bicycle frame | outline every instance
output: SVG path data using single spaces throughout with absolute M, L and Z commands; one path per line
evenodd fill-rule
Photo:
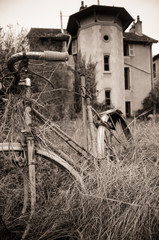
M 32 125 L 31 108 L 30 97 L 31 99 L 31 78 L 26 78 L 24 82 L 20 82 L 20 70 L 24 67 L 27 73 L 28 60 L 32 59 L 34 60 L 57 61 L 67 61 L 69 57 L 68 52 L 62 52 L 46 51 L 42 52 L 29 52 L 23 53 L 23 52 L 15 54 L 9 59 L 7 64 L 8 68 L 13 74 L 15 78 L 11 84 L 9 90 L 14 86 L 15 87 L 19 85 L 25 85 L 26 89 L 26 96 L 24 104 L 25 105 L 24 114 L 25 129 L 21 132 L 25 135 L 25 143 L 23 147 L 20 143 L 0 143 L 0 152 L 7 151 L 19 151 L 17 152 L 25 151 L 27 159 L 29 174 L 29 180 L 30 184 L 28 186 L 27 175 L 28 173 L 25 169 L 23 173 L 24 185 L 24 201 L 23 205 L 22 214 L 24 214 L 27 209 L 29 196 L 28 191 L 30 185 L 30 192 L 31 210 L 29 220 L 30 221 L 32 217 L 35 210 L 36 198 L 36 193 L 35 170 L 35 166 L 36 162 L 35 158 L 35 154 L 42 156 L 54 162 L 55 164 L 64 168 L 71 173 L 71 174 L 80 184 L 82 187 L 82 181 L 80 176 L 78 172 L 64 159 L 53 152 L 46 151 L 43 149 L 35 146 L 35 141 L 31 129 Z M 29 223 L 28 223 L 24 232 L 22 239 L 24 239 L 28 233 L 30 227 L 30 223 Z M 18 68 L 14 65 L 19 61 L 21 61 Z
M 23 52 L 15 54 L 9 59 L 7 64 L 8 68 L 13 74 L 15 78 L 8 89 L 10 90 L 13 86 L 16 87 L 19 85 L 25 85 L 26 93 L 24 114 L 25 124 L 25 128 L 23 131 L 25 138 L 25 146 L 23 146 L 19 143 L 15 143 L 11 144 L 10 143 L 0 144 L 0 151 L 25 151 L 25 155 L 27 156 L 29 175 L 31 199 L 31 211 L 29 220 L 31 219 L 35 210 L 36 198 L 35 166 L 36 162 L 35 153 L 51 160 L 57 165 L 59 165 L 64 168 L 71 173 L 71 174 L 80 184 L 83 187 L 82 179 L 80 175 L 69 163 L 66 158 L 55 153 L 35 146 L 35 141 L 31 129 L 32 125 L 31 110 L 38 115 L 45 121 L 45 118 L 33 109 L 32 110 L 30 101 L 31 95 L 31 79 L 27 78 L 22 82 L 20 84 L 20 71 L 23 67 L 27 71 L 28 62 L 30 59 L 34 60 L 57 61 L 67 61 L 69 58 L 68 52 L 61 52 L 45 51 L 43 52 Z M 71 141 L 79 148 L 84 152 L 83 156 L 91 156 L 91 158 L 96 158 L 96 147 L 94 131 L 94 123 L 93 118 L 92 111 L 95 111 L 91 106 L 89 96 L 85 93 L 82 95 L 86 109 L 87 115 L 85 118 L 89 122 L 90 134 L 91 143 L 92 155 L 84 148 L 82 147 L 70 137 L 69 137 L 60 129 L 55 129 L 59 134 L 62 139 L 69 139 L 66 141 L 69 145 Z M 104 158 L 104 146 L 100 144 L 102 141 L 104 145 L 104 131 L 103 127 L 108 127 L 107 123 L 109 119 L 117 114 L 116 110 L 112 110 L 111 112 L 105 112 L 105 116 L 100 117 L 96 112 L 94 112 L 101 121 L 101 125 L 98 130 L 98 152 L 99 158 Z M 25 213 L 27 208 L 28 202 L 28 192 L 29 188 L 27 180 L 27 173 L 28 172 L 24 171 L 24 203 L 22 213 L 23 214 Z M 28 224 L 22 238 L 25 239 L 29 228 Z M 18 68 L 14 65 L 19 61 L 21 61 Z M 84 93 L 85 88 L 85 84 L 81 84 Z M 81 82 L 84 82 L 84 76 L 81 76 Z M 70 145 L 72 148 L 74 147 Z

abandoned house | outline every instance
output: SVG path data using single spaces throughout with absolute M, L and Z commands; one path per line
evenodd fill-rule
M 95 73 L 96 91 L 97 103 L 105 105 L 105 110 L 114 107 L 119 109 L 128 117 L 133 116 L 137 110 L 141 108 L 143 99 L 147 96 L 153 86 L 153 75 L 152 52 L 152 44 L 158 41 L 143 34 L 142 29 L 142 23 L 138 15 L 136 23 L 131 15 L 122 7 L 116 7 L 97 5 L 93 5 L 89 7 L 84 7 L 83 2 L 80 10 L 69 17 L 67 27 L 65 31 L 69 33 L 72 37 L 72 41 L 70 46 L 69 53 L 70 57 L 68 62 L 68 66 L 74 69 L 79 55 L 84 59 L 86 64 L 90 62 L 95 63 Z M 60 35 L 61 29 L 43 29 L 31 28 L 28 37 L 30 42 L 31 50 L 37 51 L 48 50 L 65 51 L 65 47 L 68 41 L 68 37 Z M 69 87 L 73 89 L 74 78 L 74 74 L 69 74 Z M 131 23 L 132 25 L 129 32 L 125 32 L 130 25 Z

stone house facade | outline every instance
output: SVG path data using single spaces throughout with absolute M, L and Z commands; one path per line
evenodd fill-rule
M 153 87 L 153 80 L 152 57 L 152 44 L 157 42 L 157 41 L 147 36 L 142 33 L 142 23 L 138 16 L 136 22 L 132 26 L 129 32 L 124 33 L 124 68 L 125 90 L 125 101 L 126 115 L 133 115 L 138 109 L 142 108 L 142 103 L 143 99 L 147 96 Z

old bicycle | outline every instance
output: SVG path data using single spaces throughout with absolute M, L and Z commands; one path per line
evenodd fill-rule
M 0 150 L 2 153 L 7 152 L 13 157 L 13 161 L 17 164 L 20 165 L 23 159 L 22 167 L 24 167 L 23 175 L 24 183 L 24 199 L 22 213 L 23 215 L 26 211 L 28 206 L 29 196 L 29 186 L 30 188 L 30 193 L 31 207 L 30 220 L 35 210 L 36 198 L 36 166 L 37 160 L 35 159 L 39 156 L 47 160 L 51 161 L 59 167 L 66 170 L 70 174 L 83 186 L 80 167 L 75 165 L 68 155 L 67 155 L 48 139 L 41 139 L 37 136 L 32 126 L 33 122 L 32 115 L 36 116 L 40 121 L 49 126 L 49 128 L 59 136 L 59 138 L 67 144 L 85 159 L 89 158 L 89 160 L 94 159 L 100 159 L 105 157 L 108 152 L 112 153 L 113 149 L 113 145 L 115 145 L 113 138 L 120 144 L 119 136 L 115 136 L 114 132 L 117 128 L 118 123 L 122 126 L 123 134 L 129 139 L 131 134 L 121 113 L 116 110 L 107 111 L 101 114 L 98 114 L 95 109 L 91 107 L 90 96 L 86 94 L 83 94 L 83 98 L 86 103 L 86 108 L 88 115 L 87 119 L 89 123 L 86 126 L 90 128 L 91 142 L 91 151 L 89 151 L 67 134 L 56 124 L 49 120 L 34 107 L 31 100 L 32 92 L 32 80 L 30 76 L 32 72 L 29 71 L 29 60 L 62 61 L 67 61 L 69 56 L 67 52 L 57 52 L 47 51 L 43 52 L 34 52 L 18 53 L 12 56 L 8 62 L 8 67 L 14 76 L 14 80 L 9 85 L 7 89 L 8 96 L 12 91 L 12 97 L 16 98 L 16 94 L 19 88 L 23 88 L 23 95 L 20 95 L 24 101 L 16 102 L 16 110 L 20 113 L 22 129 L 16 135 L 21 137 L 14 136 L 13 135 L 8 143 L 6 140 L 0 143 Z M 23 235 L 22 239 L 24 239 L 27 234 L 30 225 L 28 225 Z M 98 151 L 95 155 L 96 142 L 95 140 L 97 131 L 97 147 Z M 53 84 L 46 78 L 42 77 L 45 80 L 51 85 Z M 20 74 L 24 70 L 23 79 Z M 19 65 L 15 67 L 15 64 L 20 61 Z

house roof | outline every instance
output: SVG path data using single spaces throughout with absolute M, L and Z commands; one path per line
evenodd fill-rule
M 27 33 L 27 37 L 28 39 L 35 38 L 45 39 L 50 38 L 53 40 L 61 41 L 65 41 L 68 40 L 69 36 L 65 35 L 66 34 L 61 33 L 61 29 L 45 28 L 31 28 L 28 34 Z
M 159 60 L 159 54 L 158 54 L 153 57 L 153 61 L 157 60 L 158 58 Z
M 90 16 L 98 15 L 99 14 L 112 15 L 121 20 L 123 27 L 124 32 L 130 24 L 131 24 L 134 19 L 132 17 L 125 9 L 125 8 L 120 7 L 96 5 L 92 5 L 92 6 L 84 8 L 84 9 L 72 15 L 70 15 L 67 26 L 67 31 L 72 34 L 75 35 L 79 27 L 79 24 L 81 20 Z
M 125 32 L 123 33 L 124 39 L 124 41 L 132 42 L 141 43 L 141 42 L 144 43 L 157 43 L 158 41 L 152 38 L 145 35 L 144 34 L 140 35 L 134 32 Z

